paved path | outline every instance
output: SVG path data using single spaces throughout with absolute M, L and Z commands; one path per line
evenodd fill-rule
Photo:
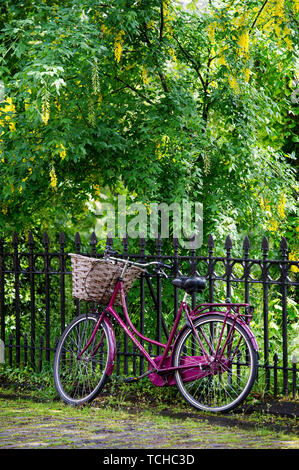
M 168 417 L 153 413 L 134 413 L 124 410 L 115 410 L 99 408 L 95 406 L 91 406 L 80 409 L 67 407 L 60 403 L 35 403 L 30 400 L 9 400 L 0 398 L 0 449 L 110 449 L 299 449 L 299 441 L 294 433 L 271 432 L 264 429 L 245 430 L 240 427 L 225 426 L 210 422 L 206 419 Z

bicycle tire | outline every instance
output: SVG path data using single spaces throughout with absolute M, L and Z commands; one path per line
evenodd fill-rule
M 79 405 L 92 401 L 98 394 L 105 384 L 107 377 L 106 371 L 110 350 L 109 351 L 108 330 L 106 325 L 103 321 L 99 327 L 95 336 L 92 342 L 85 352 L 78 358 L 79 353 L 87 343 L 98 321 L 99 317 L 91 313 L 78 315 L 66 328 L 57 346 L 54 359 L 53 369 L 55 386 L 58 393 L 61 398 L 66 404 Z M 92 357 L 90 355 L 94 353 Z
M 225 348 L 225 343 L 229 330 L 233 325 L 233 319 L 227 318 L 227 326 L 223 330 L 218 356 L 218 364 L 215 360 L 219 335 L 223 324 L 224 316 L 217 314 L 206 314 L 194 321 L 194 326 L 206 350 L 215 364 L 201 366 L 202 372 L 207 375 L 200 378 L 198 371 L 194 376 L 194 380 L 190 378 L 186 381 L 181 370 L 175 372 L 176 384 L 181 394 L 187 402 L 197 409 L 212 412 L 227 412 L 239 406 L 246 398 L 250 392 L 255 381 L 257 373 L 258 355 L 247 332 L 239 323 L 235 323 L 234 332 Z M 173 366 L 177 367 L 184 362 L 182 358 L 193 356 L 193 361 L 199 363 L 198 356 L 203 357 L 202 350 L 191 327 L 185 327 L 177 339 L 173 355 Z M 221 358 L 221 345 L 224 350 Z

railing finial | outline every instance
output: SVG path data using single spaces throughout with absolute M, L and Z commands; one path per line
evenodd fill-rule
M 230 251 L 232 247 L 232 241 L 230 236 L 228 235 L 225 242 L 225 247 L 227 251 Z
M 287 252 L 288 248 L 288 246 L 287 241 L 285 237 L 282 237 L 280 244 L 280 248 L 282 252 Z
M 243 249 L 246 254 L 248 254 L 248 253 L 250 249 L 250 241 L 248 235 L 246 235 L 244 239 L 243 245 Z
M 265 255 L 266 255 L 269 250 L 269 245 L 268 240 L 266 236 L 264 236 L 262 242 L 262 249 Z

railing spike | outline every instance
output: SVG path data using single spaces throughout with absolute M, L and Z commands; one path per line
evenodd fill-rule
M 214 240 L 212 235 L 210 233 L 208 237 L 207 244 L 208 248 L 210 249 L 214 248 Z
M 33 245 L 34 244 L 34 240 L 33 235 L 31 231 L 29 231 L 28 238 L 28 243 L 29 245 Z
M 285 237 L 282 237 L 280 244 L 280 247 L 281 251 L 286 252 L 288 250 L 288 246 L 287 241 Z
M 122 242 L 124 250 L 124 254 L 128 255 L 126 254 L 128 254 L 128 249 L 129 245 L 128 236 L 126 233 L 123 237 Z
M 232 246 L 232 242 L 230 236 L 228 235 L 225 242 L 225 246 L 226 250 L 229 250 L 227 251 L 231 250 Z
M 243 246 L 243 250 L 246 252 L 244 253 L 248 253 L 250 249 L 250 241 L 248 235 L 246 235 L 244 239 Z
M 266 236 L 264 236 L 262 242 L 262 249 L 265 253 L 269 251 L 269 245 L 268 240 Z
M 19 242 L 19 238 L 17 233 L 15 232 L 13 232 L 13 236 L 12 238 L 13 244 L 18 244 Z
M 113 244 L 113 238 L 111 232 L 109 232 L 107 236 L 106 242 L 106 246 L 112 246 Z
M 77 244 L 81 244 L 81 238 L 79 232 L 76 232 L 75 237 L 75 243 Z
M 92 244 L 96 244 L 97 242 L 97 238 L 95 232 L 93 231 L 91 235 L 91 239 L 90 243 Z
M 47 232 L 45 232 L 43 238 L 43 243 L 47 245 L 48 243 L 49 245 L 49 237 Z
M 62 244 L 60 245 L 65 244 L 65 236 L 64 232 L 60 232 L 59 237 L 59 243 Z
M 145 249 L 146 245 L 146 240 L 144 234 L 141 234 L 140 238 L 139 239 L 140 253 L 143 254 L 144 254 Z
M 176 233 L 175 235 L 174 233 L 173 238 L 173 246 L 175 250 L 177 250 L 179 246 L 179 239 Z
M 156 246 L 160 248 L 162 245 L 162 240 L 161 235 L 159 232 L 158 235 L 156 238 Z

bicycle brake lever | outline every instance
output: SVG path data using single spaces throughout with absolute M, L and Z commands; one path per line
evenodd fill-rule
M 104 258 L 106 258 L 110 256 L 119 256 L 119 253 L 115 250 L 111 249 L 113 248 L 107 247 L 104 252 Z
M 162 270 L 164 269 L 158 268 L 156 269 L 155 270 L 156 274 L 157 274 L 161 275 L 167 279 L 168 278 L 167 274 Z

